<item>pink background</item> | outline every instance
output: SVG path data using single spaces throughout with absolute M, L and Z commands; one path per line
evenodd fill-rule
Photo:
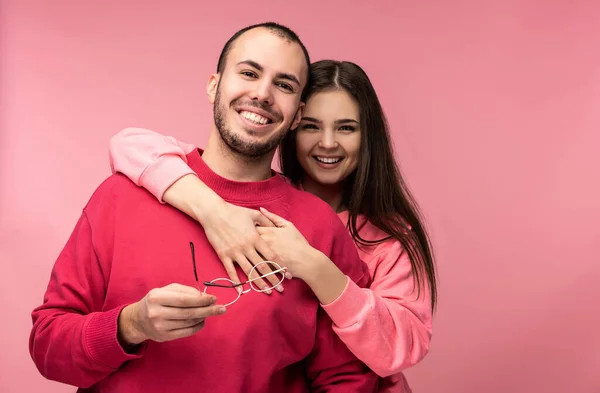
M 42 379 L 27 352 L 31 310 L 41 302 L 51 268 L 92 191 L 109 173 L 107 150 L 109 136 L 127 126 L 145 126 L 202 145 L 212 116 L 204 94 L 205 81 L 214 69 L 219 51 L 229 35 L 242 26 L 272 19 L 288 24 L 299 32 L 314 60 L 325 58 L 348 59 L 361 64 L 370 75 L 388 115 L 401 165 L 429 220 L 439 264 L 440 299 L 430 356 L 406 374 L 416 393 L 600 392 L 600 331 L 598 327 L 600 216 L 600 3 L 593 1 L 369 1 L 350 6 L 348 1 L 230 1 L 226 2 L 120 1 L 0 1 L 0 299 L 1 303 L 0 392 L 71 392 L 75 389 Z

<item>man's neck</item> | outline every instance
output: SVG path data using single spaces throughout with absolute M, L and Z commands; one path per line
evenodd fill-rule
M 266 180 L 272 176 L 271 165 L 274 154 L 273 152 L 260 158 L 253 158 L 245 157 L 233 151 L 224 143 L 219 134 L 218 130 L 213 128 L 210 135 L 202 156 L 203 160 L 211 170 L 220 176 L 229 180 L 244 182 L 253 182 Z

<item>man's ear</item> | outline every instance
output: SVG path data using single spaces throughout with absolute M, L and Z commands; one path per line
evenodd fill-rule
M 305 103 L 304 102 L 300 102 L 300 105 L 297 111 L 294 119 L 290 127 L 291 130 L 293 130 L 297 128 L 302 118 L 304 111 L 305 107 Z
M 214 104 L 216 97 L 217 90 L 219 83 L 220 78 L 220 74 L 216 73 L 218 74 L 212 74 L 207 82 L 206 91 L 209 103 Z

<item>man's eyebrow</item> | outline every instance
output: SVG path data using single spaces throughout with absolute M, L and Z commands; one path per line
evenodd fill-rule
M 278 73 L 277 76 L 280 80 L 281 79 L 287 80 L 293 82 L 297 85 L 299 86 L 300 84 L 298 78 L 291 74 L 283 73 Z
M 244 60 L 237 63 L 238 65 L 242 65 L 245 64 L 250 66 L 258 70 L 259 71 L 263 71 L 263 67 L 259 64 L 256 62 L 252 60 Z
M 300 84 L 299 79 L 295 76 L 291 74 L 285 73 L 277 73 L 276 76 L 277 78 L 287 80 L 293 82 L 299 86 Z M 265 68 L 255 61 L 251 60 L 247 59 L 249 60 L 244 60 L 237 63 L 239 65 L 244 65 L 242 64 L 248 65 L 256 69 L 257 70 L 262 72 Z

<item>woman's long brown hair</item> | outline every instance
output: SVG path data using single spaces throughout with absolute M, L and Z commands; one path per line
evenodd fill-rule
M 361 137 L 360 156 L 357 169 L 345 180 L 342 203 L 349 213 L 348 228 L 357 245 L 367 245 L 378 244 L 391 238 L 397 239 L 408 253 L 419 296 L 422 290 L 429 290 L 431 295 L 431 308 L 435 309 L 437 298 L 436 272 L 431 243 L 416 202 L 405 183 L 394 158 L 388 124 L 384 113 L 373 86 L 365 72 L 355 63 L 324 60 L 312 64 L 309 83 L 304 92 L 303 102 L 318 92 L 337 90 L 345 90 L 357 101 L 360 109 Z M 283 140 L 280 147 L 280 166 L 283 174 L 298 185 L 301 181 L 305 173 L 297 158 L 296 147 L 296 130 L 291 130 Z M 357 217 L 363 214 L 371 223 L 390 236 L 374 241 L 362 239 L 357 228 Z

